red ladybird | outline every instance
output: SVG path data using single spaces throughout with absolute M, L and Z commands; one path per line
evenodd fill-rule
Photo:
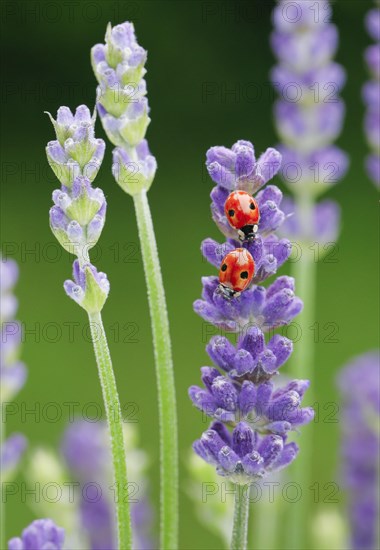
M 233 191 L 228 197 L 225 203 L 225 214 L 230 225 L 234 228 L 238 230 L 239 239 L 242 241 L 250 241 L 254 240 L 258 227 L 260 216 L 259 208 L 256 200 L 248 193 L 244 191 Z
M 229 298 L 237 296 L 249 286 L 254 275 L 255 267 L 253 258 L 249 251 L 243 248 L 238 248 L 228 253 L 223 259 L 219 273 L 220 288 L 225 297 Z

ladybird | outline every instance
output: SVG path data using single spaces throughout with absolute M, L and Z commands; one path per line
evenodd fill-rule
M 225 203 L 225 214 L 230 225 L 234 228 L 238 230 L 239 239 L 244 242 L 247 241 L 249 242 L 255 240 L 255 234 L 258 229 L 258 225 L 260 218 L 259 208 L 256 200 L 248 193 L 244 191 L 233 191 L 228 197 Z
M 219 273 L 219 286 L 221 291 L 226 298 L 238 297 L 250 284 L 253 278 L 255 269 L 254 261 L 249 251 L 243 248 L 237 248 L 226 255 L 222 261 Z

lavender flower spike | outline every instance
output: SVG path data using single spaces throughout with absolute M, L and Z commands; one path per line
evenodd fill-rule
M 223 256 L 238 247 L 244 246 L 254 258 L 255 274 L 249 286 L 238 296 L 226 298 L 220 290 L 219 279 L 214 276 L 202 278 L 202 299 L 194 301 L 194 310 L 205 320 L 224 330 L 239 334 L 236 347 L 224 336 L 212 337 L 206 349 L 215 366 L 205 366 L 200 370 L 204 387 L 194 386 L 189 387 L 189 396 L 195 406 L 213 420 L 211 426 L 193 446 L 194 450 L 204 461 L 215 466 L 218 474 L 235 483 L 235 512 L 231 548 L 247 549 L 248 499 L 241 487 L 288 466 L 297 457 L 298 447 L 294 442 L 287 443 L 288 432 L 308 423 L 314 418 L 312 407 L 301 408 L 302 399 L 310 381 L 301 379 L 293 380 L 287 384 L 275 386 L 274 379 L 280 368 L 291 355 L 293 348 L 292 342 L 278 334 L 267 340 L 265 335 L 269 330 L 289 323 L 302 309 L 302 301 L 295 296 L 295 280 L 286 276 L 279 277 L 266 287 L 258 284 L 273 275 L 289 256 L 291 247 L 287 239 L 279 240 L 275 232 L 286 219 L 281 207 L 282 193 L 275 185 L 263 186 L 280 170 L 281 156 L 275 149 L 269 149 L 256 161 L 253 144 L 240 140 L 230 149 L 223 147 L 213 147 L 208 151 L 206 164 L 211 177 L 216 184 L 211 193 L 211 210 L 213 219 L 227 240 L 223 245 L 207 238 L 202 244 L 202 254 L 215 267 L 219 268 Z M 253 241 L 241 243 L 226 218 L 224 205 L 230 191 L 242 189 L 255 193 L 260 212 L 258 231 Z
M 84 105 L 79 105 L 74 115 L 68 107 L 59 107 L 55 121 L 49 112 L 48 114 L 56 132 L 57 140 L 49 142 L 46 148 L 47 157 L 50 165 L 61 184 L 67 188 L 71 188 L 76 177 L 83 176 L 87 178 L 92 182 L 97 174 L 104 156 L 105 144 L 103 140 L 94 138 L 95 113 L 91 115 L 89 109 Z
M 376 7 L 369 11 L 366 17 L 366 27 L 369 34 L 375 43 L 367 48 L 365 52 L 365 60 L 371 75 L 372 79 L 365 84 L 363 88 L 363 98 L 367 107 L 367 111 L 364 122 L 367 139 L 372 152 L 366 159 L 366 166 L 369 176 L 377 187 L 380 188 L 380 90 L 380 8 Z
M 279 149 L 283 157 L 282 178 L 295 198 L 283 200 L 283 208 L 286 218 L 281 230 L 286 237 L 292 237 L 298 244 L 299 257 L 293 264 L 293 274 L 299 286 L 300 297 L 306 305 L 298 320 L 302 333 L 302 339 L 295 348 L 292 364 L 294 378 L 310 379 L 312 384 L 314 373 L 314 341 L 309 327 L 315 322 L 316 261 L 312 244 L 319 244 L 319 258 L 332 249 L 325 244 L 334 244 L 339 233 L 340 209 L 332 200 L 317 202 L 317 198 L 327 191 L 344 177 L 349 164 L 347 155 L 333 143 L 341 133 L 345 115 L 345 105 L 340 96 L 346 77 L 343 67 L 333 60 L 338 46 L 338 29 L 331 21 L 332 11 L 330 0 L 304 0 L 297 2 L 278 0 L 272 15 L 274 30 L 271 37 L 271 45 L 278 62 L 271 72 L 271 80 L 279 96 L 274 107 L 275 123 L 282 143 Z M 311 519 L 311 499 L 306 499 L 301 503 L 293 503 L 289 515 L 290 528 L 286 530 L 285 546 L 291 548 L 304 548 L 306 543 L 306 527 Z M 312 460 L 316 455 L 313 448 L 312 425 L 304 434 L 303 446 L 304 452 L 293 468 L 293 479 L 302 485 L 305 492 L 311 482 Z
M 174 548 L 178 546 L 178 459 L 174 380 L 168 318 L 166 310 L 166 302 L 153 224 L 147 195 L 156 173 L 157 163 L 150 151 L 145 136 L 150 122 L 146 83 L 144 79 L 147 53 L 137 42 L 134 27 L 130 21 L 114 26 L 108 25 L 105 37 L 105 43 L 95 45 L 91 51 L 92 66 L 98 83 L 97 94 L 97 107 L 103 127 L 109 139 L 116 147 L 113 152 L 113 163 L 112 170 L 115 180 L 122 189 L 133 197 L 149 300 L 158 384 L 158 396 L 160 424 L 161 502 L 161 547 Z
M 62 550 L 64 543 L 64 530 L 56 525 L 51 519 L 40 519 L 32 522 L 23 532 L 21 537 L 12 538 L 8 543 L 8 550 Z
M 112 444 L 112 455 L 114 479 L 116 486 L 127 487 L 127 474 L 123 432 L 119 421 L 121 410 L 112 364 L 102 320 L 101 311 L 107 298 L 110 288 L 106 274 L 98 271 L 90 262 L 89 250 L 97 243 L 104 225 L 106 210 L 106 201 L 102 190 L 93 188 L 91 184 L 97 173 L 104 154 L 105 144 L 94 136 L 95 114 L 92 116 L 87 106 L 81 105 L 72 113 L 68 107 L 61 107 L 58 111 L 56 121 L 49 115 L 55 129 L 57 140 L 49 143 L 46 150 L 49 163 L 61 184 L 61 188 L 53 192 L 54 205 L 50 211 L 50 226 L 57 239 L 67 251 L 77 256 L 73 266 L 73 280 L 64 281 L 65 293 L 87 311 L 89 318 L 92 338 L 99 374 Z M 117 499 L 116 506 L 119 546 L 128 550 L 131 545 L 129 502 L 124 499 Z
M 337 29 L 330 21 L 332 11 L 328 0 L 319 0 L 315 2 L 305 0 L 298 4 L 283 0 L 279 0 L 273 13 L 274 31 L 271 38 L 272 48 L 279 61 L 278 65 L 272 70 L 271 79 L 280 97 L 275 106 L 275 118 L 278 132 L 284 144 L 279 148 L 283 156 L 282 178 L 295 195 L 299 204 L 302 197 L 304 204 L 308 198 L 309 207 L 294 204 L 292 212 L 295 222 L 289 217 L 283 228 L 286 235 L 290 229 L 289 224 L 297 224 L 299 241 L 307 242 L 319 241 L 318 230 L 309 227 L 308 219 L 317 217 L 314 204 L 315 199 L 344 177 L 348 167 L 347 155 L 331 143 L 340 135 L 345 113 L 344 103 L 338 95 L 345 83 L 345 72 L 340 65 L 332 61 L 337 48 L 338 38 Z M 336 210 L 333 227 L 330 232 L 334 241 L 338 235 L 339 218 Z
M 91 117 L 90 110 L 84 105 L 80 105 L 74 115 L 68 107 L 59 107 L 56 121 L 49 115 L 55 129 L 57 140 L 48 144 L 46 150 L 49 163 L 61 184 L 61 188 L 53 192 L 53 199 L 54 205 L 50 211 L 50 224 L 52 231 L 62 246 L 69 252 L 76 255 L 82 261 L 88 261 L 88 252 L 97 242 L 104 226 L 106 211 L 106 202 L 103 191 L 97 188 L 92 188 L 91 184 L 97 173 L 104 155 L 105 145 L 104 141 L 94 137 L 95 115 Z
M 227 240 L 223 245 L 207 238 L 202 244 L 202 254 L 214 267 L 219 268 L 223 256 L 238 246 L 246 247 L 255 261 L 255 274 L 252 286 L 240 296 L 228 301 L 221 294 L 217 277 L 203 277 L 202 282 L 203 286 L 202 299 L 194 301 L 194 310 L 205 320 L 226 331 L 236 332 L 255 325 L 264 331 L 287 324 L 302 310 L 302 302 L 295 295 L 294 280 L 288 277 L 281 277 L 268 288 L 257 285 L 275 274 L 277 270 L 288 258 L 291 252 L 291 243 L 286 239 L 279 239 L 275 233 L 281 226 L 286 217 L 282 209 L 282 192 L 274 185 L 265 185 L 279 172 L 281 165 L 281 154 L 273 148 L 269 148 L 256 160 L 253 143 L 245 140 L 238 140 L 230 149 L 220 146 L 210 148 L 207 153 L 206 164 L 211 177 L 217 185 L 211 190 L 211 211 L 214 221 Z M 255 197 L 260 209 L 260 222 L 257 236 L 253 242 L 240 244 L 237 233 L 228 223 L 224 210 L 224 205 L 230 191 L 241 187 L 257 192 Z
M 379 513 L 378 486 L 379 480 L 380 415 L 380 391 L 379 350 L 362 355 L 356 358 L 342 370 L 339 376 L 338 383 L 343 398 L 342 435 L 343 481 L 349 500 L 348 504 L 351 532 L 351 547 L 355 550 L 373 550 L 378 547 L 377 535 L 378 531 L 377 520 Z
M 98 110 L 105 130 L 110 141 L 115 145 L 127 149 L 136 147 L 143 140 L 150 120 L 148 115 L 149 109 L 146 97 L 146 84 L 142 77 L 146 71 L 144 67 L 148 53 L 137 43 L 133 24 L 128 22 L 112 27 L 108 25 L 104 44 L 98 44 L 92 48 L 91 55 L 93 69 L 99 84 L 97 91 Z

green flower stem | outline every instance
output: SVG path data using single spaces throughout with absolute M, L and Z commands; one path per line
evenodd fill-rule
M 231 546 L 231 550 L 246 550 L 247 548 L 248 527 L 249 505 L 249 497 L 247 493 L 248 486 L 236 484 L 235 487 L 235 503 L 232 535 Z
M 133 196 L 138 228 L 147 287 L 152 327 L 158 391 L 160 430 L 161 497 L 161 516 L 160 520 L 161 534 L 161 549 L 166 550 L 176 550 L 178 546 L 178 461 L 176 401 L 168 317 L 164 290 L 152 220 L 146 191 L 143 190 Z
M 292 274 L 295 278 L 297 295 L 304 301 L 304 308 L 297 320 L 301 328 L 301 338 L 295 343 L 291 364 L 291 374 L 294 378 L 307 379 L 312 382 L 306 394 L 306 399 L 314 406 L 314 355 L 315 347 L 313 327 L 315 320 L 316 273 L 317 265 L 314 251 L 311 247 L 312 243 L 300 243 L 302 254 L 300 259 L 293 264 L 293 270 Z M 313 445 L 314 423 L 303 427 L 300 442 L 301 449 L 299 455 L 290 468 L 290 474 L 292 481 L 298 483 L 302 490 L 302 497 L 297 503 L 293 503 L 290 507 L 290 514 L 287 532 L 288 539 L 286 548 L 299 549 L 307 547 L 307 537 L 310 530 L 310 516 L 311 496 L 309 488 L 312 482 L 313 458 Z M 311 197 L 306 196 L 297 198 L 298 210 L 301 214 L 301 234 L 308 234 L 309 225 L 312 223 L 313 201 Z
M 89 314 L 91 332 L 98 369 L 108 423 L 110 432 L 115 485 L 114 490 L 116 505 L 118 536 L 118 550 L 130 550 L 132 544 L 130 514 L 128 498 L 128 488 L 127 473 L 125 449 L 122 425 L 121 409 L 110 355 L 107 340 L 102 321 L 101 312 L 97 313 Z

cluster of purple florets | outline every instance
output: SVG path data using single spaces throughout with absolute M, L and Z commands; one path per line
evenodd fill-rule
M 294 280 L 286 276 L 277 277 L 267 288 L 259 284 L 275 274 L 291 253 L 291 243 L 286 239 L 280 239 L 273 233 L 286 218 L 281 209 L 282 193 L 275 185 L 263 186 L 280 170 L 281 154 L 274 149 L 269 149 L 256 161 L 253 144 L 246 141 L 237 141 L 230 150 L 220 146 L 211 148 L 207 154 L 207 170 L 216 184 L 211 193 L 211 210 L 213 219 L 226 238 L 223 244 L 207 238 L 202 244 L 202 253 L 211 264 L 218 268 L 224 255 L 237 247 L 246 248 L 252 255 L 256 268 L 251 285 L 238 296 L 227 299 L 218 291 L 219 281 L 216 276 L 204 277 L 202 298 L 194 303 L 194 309 L 204 320 L 227 332 L 238 333 L 238 341 L 235 347 L 226 336 L 213 336 L 206 348 L 214 366 L 201 367 L 203 387 L 193 386 L 188 390 L 195 407 L 214 420 L 209 428 L 194 444 L 194 451 L 209 463 L 215 465 L 219 474 L 230 478 L 233 482 L 243 484 L 285 467 L 296 458 L 298 447 L 294 442 L 287 442 L 287 433 L 312 420 L 313 409 L 299 407 L 309 382 L 305 380 L 293 380 L 280 387 L 276 385 L 275 378 L 280 368 L 291 355 L 293 346 L 288 338 L 277 333 L 267 341 L 264 333 L 290 323 L 302 308 L 302 302 L 295 294 Z M 242 190 L 255 195 L 260 211 L 258 234 L 252 242 L 239 242 L 236 230 L 230 226 L 224 212 L 224 204 L 231 191 Z

